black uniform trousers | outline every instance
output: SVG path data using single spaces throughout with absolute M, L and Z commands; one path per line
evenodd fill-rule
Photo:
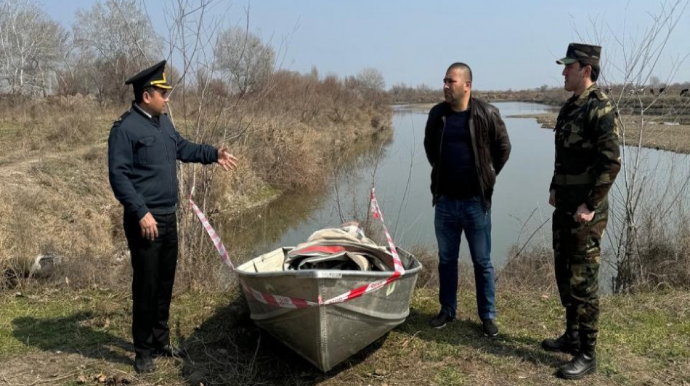
M 131 262 L 133 270 L 132 292 L 133 302 L 133 311 L 132 334 L 135 351 L 138 356 L 150 356 L 154 350 L 170 343 L 168 319 L 177 261 L 178 243 L 176 213 L 160 215 L 153 215 L 156 221 L 159 234 L 157 238 L 152 241 L 143 238 L 138 219 L 126 213 L 124 217 L 124 229 L 131 255 Z

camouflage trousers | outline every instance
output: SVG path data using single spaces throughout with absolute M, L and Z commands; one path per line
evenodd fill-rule
M 600 263 L 600 244 L 608 221 L 608 204 L 606 200 L 598 206 L 592 221 L 586 224 L 581 224 L 574 221 L 573 214 L 557 208 L 554 212 L 552 221 L 555 270 L 556 279 L 562 304 L 566 309 L 566 321 L 568 329 L 578 330 L 583 338 L 595 340 L 598 333 L 599 303 L 598 290 L 598 282 Z

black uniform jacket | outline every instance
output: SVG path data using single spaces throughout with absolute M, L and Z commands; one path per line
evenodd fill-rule
M 208 145 L 200 145 L 187 141 L 178 133 L 167 115 L 162 115 L 157 118 L 150 118 L 134 104 L 131 109 L 125 113 L 114 124 L 111 130 L 108 143 L 109 180 L 116 198 L 120 201 L 128 215 L 136 215 L 137 219 L 143 218 L 146 213 L 159 214 L 173 213 L 176 209 L 178 200 L 178 183 L 176 171 L 176 160 L 209 164 L 218 161 L 217 149 Z

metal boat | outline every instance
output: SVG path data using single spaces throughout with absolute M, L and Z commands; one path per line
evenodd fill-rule
M 409 306 L 417 278 L 422 266 L 414 256 L 403 250 L 397 249 L 405 271 L 399 279 L 376 291 L 364 294 L 360 297 L 341 303 L 300 308 L 290 308 L 271 305 L 258 301 L 244 290 L 254 322 L 321 370 L 325 372 L 378 339 L 395 327 L 404 322 L 409 313 Z M 286 270 L 284 266 L 285 258 L 291 248 L 280 248 L 248 261 L 235 269 L 237 273 L 246 286 L 260 292 L 313 301 L 332 298 L 353 289 L 389 277 L 391 271 L 319 270 Z

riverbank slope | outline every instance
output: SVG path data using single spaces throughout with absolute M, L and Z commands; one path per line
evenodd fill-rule
M 205 167 L 178 163 L 180 256 L 176 284 L 186 287 L 214 286 L 215 253 L 186 202 L 192 186 L 196 186 L 195 199 L 213 222 L 218 215 L 233 216 L 274 199 L 284 192 L 306 192 L 322 188 L 330 177 L 334 159 L 350 153 L 356 143 L 392 135 L 392 112 L 385 98 L 371 98 L 371 90 L 366 93 L 334 77 L 319 80 L 306 75 L 287 73 L 276 77 L 277 88 L 270 94 L 253 97 L 209 96 L 178 92 L 171 100 L 168 111 L 179 132 L 190 141 L 218 146 L 224 143 L 239 160 L 238 169 L 228 174 L 216 165 Z M 128 287 L 131 269 L 122 228 L 122 206 L 115 200 L 108 181 L 107 140 L 112 124 L 129 106 L 101 105 L 93 96 L 76 96 L 27 99 L 3 99 L 0 103 L 4 113 L 0 120 L 0 210 L 3 214 L 0 228 L 0 288 L 20 286 L 26 277 L 38 274 L 35 263 L 43 256 L 62 262 L 61 280 L 78 287 L 95 285 L 117 288 Z

